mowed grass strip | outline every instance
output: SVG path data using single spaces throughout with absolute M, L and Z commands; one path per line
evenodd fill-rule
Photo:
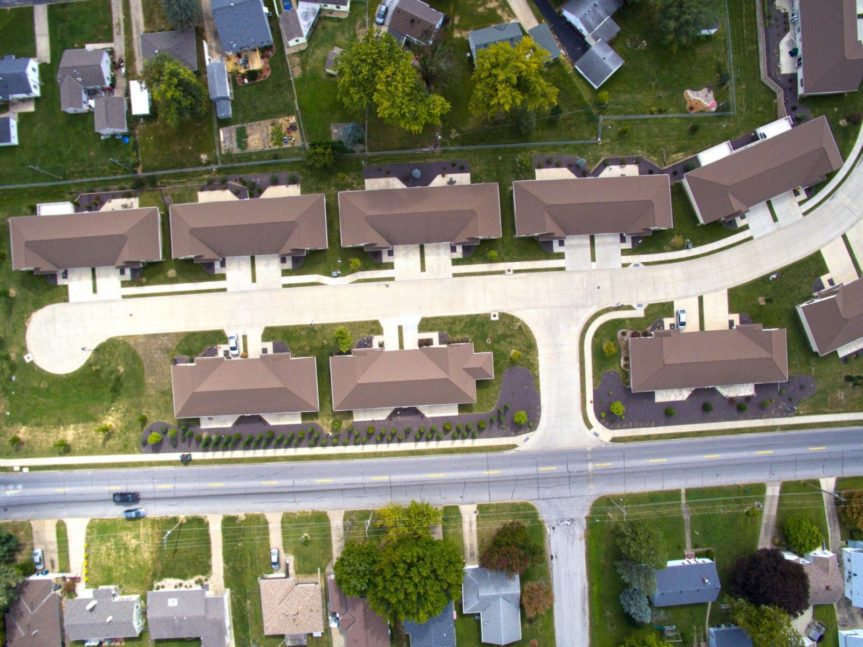
M 328 563 L 332 560 L 332 552 L 331 529 L 328 515 L 324 512 L 314 511 L 315 512 L 284 513 L 281 522 L 284 551 L 293 557 L 292 572 L 302 575 L 312 575 L 325 572 Z

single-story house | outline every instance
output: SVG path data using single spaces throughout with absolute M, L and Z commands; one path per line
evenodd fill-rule
M 731 625 L 725 625 L 718 627 L 710 627 L 708 630 L 708 647 L 753 647 L 752 641 L 746 631 L 739 627 Z
M 97 97 L 94 102 L 94 126 L 95 132 L 105 137 L 109 137 L 115 135 L 128 133 L 127 116 L 126 114 L 127 108 L 125 97 L 120 97 L 108 95 Z
M 213 17 L 223 52 L 231 54 L 236 54 L 246 50 L 268 47 L 273 45 L 273 39 L 268 20 L 261 0 L 212 0 L 211 4 Z
M 853 629 L 843 629 L 838 631 L 839 647 L 863 647 L 863 628 L 857 628 Z
M 845 581 L 844 586 L 844 594 L 854 607 L 859 608 L 863 608 L 863 548 L 859 544 L 851 545 L 842 548 L 843 568 Z
M 553 34 L 547 23 L 541 23 L 528 30 L 528 34 L 534 41 L 538 45 L 549 53 L 549 62 L 554 61 L 560 58 L 561 51 Z
M 842 159 L 826 118 L 821 116 L 727 154 L 719 159 L 685 174 L 683 184 L 701 224 L 737 217 L 753 206 L 800 187 L 807 187 L 822 180 L 825 176 L 841 167 Z
M 64 619 L 64 629 L 67 642 L 76 641 L 108 641 L 139 637 L 144 625 L 143 612 L 140 595 L 120 595 L 118 587 L 107 586 L 83 591 L 77 598 L 65 600 Z
M 315 25 L 322 9 L 320 3 L 301 1 L 295 7 L 287 5 L 278 17 L 285 47 L 288 53 L 300 51 L 306 48 L 309 36 Z
M 389 17 L 388 30 L 395 37 L 403 37 L 417 44 L 424 45 L 430 45 L 438 33 L 444 22 L 445 14 L 431 7 L 421 0 L 398 0 Z
M 522 639 L 520 605 L 520 578 L 518 574 L 510 575 L 506 573 L 478 567 L 465 568 L 462 589 L 462 613 L 467 614 L 480 614 L 481 643 L 500 645 L 507 645 Z
M 64 51 L 58 68 L 57 79 L 60 89 L 61 109 L 65 112 L 73 114 L 89 111 L 89 107 L 87 103 L 88 93 L 110 87 L 112 78 L 111 65 L 111 59 L 107 51 L 102 49 L 89 50 L 85 49 L 70 49 Z
M 575 235 L 608 234 L 647 235 L 658 229 L 667 229 L 673 227 L 670 186 L 670 177 L 666 174 L 633 176 L 536 180 L 522 180 L 513 182 L 513 195 L 515 214 L 516 236 L 536 236 L 540 241 L 556 240 Z
M 5 638 L 7 647 L 61 647 L 63 643 L 62 614 L 60 594 L 55 589 L 52 578 L 32 578 L 23 581 L 17 588 L 15 598 L 7 610 L 5 617 Z
M 174 204 L 170 206 L 171 249 L 173 258 L 190 258 L 199 263 L 213 263 L 234 256 L 278 255 L 284 257 L 302 257 L 310 250 L 320 250 L 328 247 L 325 194 L 309 194 L 307 195 L 200 203 Z
M 134 269 L 142 267 L 144 263 L 158 261 L 162 258 L 161 249 L 162 245 L 159 210 L 153 207 L 105 212 L 92 212 L 63 215 L 14 217 L 8 219 L 10 232 L 12 268 L 16 270 L 32 271 L 36 274 L 55 274 L 64 270 L 79 268 L 112 267 Z
M 131 109 L 132 116 L 145 116 L 149 115 L 151 111 L 150 94 L 145 82 L 136 80 L 130 80 L 129 86 Z
M 516 22 L 504 23 L 471 31 L 468 36 L 468 41 L 472 59 L 476 63 L 477 52 L 490 46 L 502 42 L 507 42 L 513 47 L 523 39 L 523 33 L 520 23 Z
M 858 19 L 859 7 L 856 0 L 792 0 L 792 12 L 799 18 L 790 22 L 796 37 L 794 43 L 798 50 L 797 74 L 799 94 L 803 96 L 810 95 L 857 92 L 863 79 L 863 47 L 858 29 Z
M 367 251 L 387 250 L 397 245 L 443 243 L 475 245 L 484 239 L 498 238 L 502 235 L 498 185 L 494 183 L 350 191 L 338 193 L 341 247 L 363 247 Z
M 454 620 L 455 614 L 453 602 L 450 602 L 441 613 L 422 624 L 408 621 L 404 623 L 404 629 L 410 638 L 410 647 L 456 647 L 456 640 Z
M 298 581 L 294 578 L 276 576 L 259 579 L 259 583 L 262 606 L 263 624 L 264 634 L 270 636 L 284 636 L 288 645 L 306 645 L 308 633 L 319 637 L 324 630 L 322 591 L 318 581 Z
M 745 324 L 726 330 L 682 332 L 676 329 L 659 331 L 648 337 L 629 337 L 630 387 L 634 393 L 655 392 L 656 402 L 685 400 L 695 388 L 715 388 L 728 397 L 753 395 L 755 384 L 786 382 L 789 375 L 785 329 L 763 329 L 761 324 Z
M 843 596 L 843 578 L 838 563 L 837 555 L 826 549 L 817 549 L 808 553 L 802 557 L 787 551 L 782 553 L 785 558 L 801 565 L 809 580 L 809 604 L 813 606 L 825 604 L 833 605 Z
M 17 146 L 19 142 L 18 135 L 17 115 L 11 114 L 6 116 L 0 117 L 0 146 Z
M 41 93 L 41 84 L 39 75 L 38 62 L 32 58 L 17 58 L 11 55 L 0 58 L 0 102 L 8 102 L 39 97 Z
M 293 358 L 288 351 L 251 358 L 226 359 L 219 356 L 193 358 L 187 361 L 175 363 L 171 366 L 174 412 L 176 419 L 200 418 L 202 427 L 230 427 L 242 416 L 259 415 L 272 425 L 301 422 L 301 412 L 318 412 L 319 404 L 316 362 L 314 357 Z
M 590 46 L 600 41 L 610 42 L 619 33 L 620 28 L 612 18 L 613 14 L 623 6 L 623 0 L 569 0 L 561 9 L 561 14 L 585 39 Z
M 380 348 L 354 349 L 350 355 L 335 355 L 330 358 L 333 411 L 353 411 L 355 419 L 360 416 L 366 419 L 385 417 L 393 408 L 416 407 L 428 415 L 439 415 L 440 407 L 447 407 L 446 414 L 455 405 L 473 403 L 477 400 L 476 381 L 494 379 L 493 355 L 489 352 L 475 353 L 472 343 L 388 351 Z
M 143 33 L 140 37 L 140 47 L 142 56 L 145 62 L 153 58 L 159 53 L 169 55 L 194 72 L 198 71 L 197 42 L 194 30 L 178 30 L 159 32 Z
M 665 607 L 714 602 L 717 598 L 721 588 L 718 574 L 715 563 L 711 559 L 701 558 L 668 561 L 665 568 L 656 571 L 656 589 L 651 599 L 652 603 L 655 607 Z
M 858 279 L 846 285 L 839 285 L 796 307 L 811 347 L 822 357 L 834 352 L 841 358 L 863 348 L 863 279 Z
M 148 591 L 147 596 L 147 613 L 148 631 L 152 640 L 200 639 L 202 647 L 227 647 L 233 643 L 230 616 L 230 605 L 227 596 L 214 594 L 202 589 Z
M 232 108 L 233 90 L 226 66 L 224 62 L 220 60 L 212 60 L 207 66 L 207 78 L 209 97 L 214 104 L 216 114 L 218 119 L 232 119 Z
M 388 624 L 383 618 L 373 611 L 366 599 L 346 596 L 342 590 L 338 587 L 333 574 L 328 574 L 327 579 L 329 613 L 331 626 L 336 622 L 344 640 L 344 644 L 348 647 L 390 647 L 390 637 Z
M 590 84 L 594 89 L 598 89 L 623 65 L 624 61 L 616 51 L 605 41 L 599 41 L 577 60 L 575 64 L 576 69 Z

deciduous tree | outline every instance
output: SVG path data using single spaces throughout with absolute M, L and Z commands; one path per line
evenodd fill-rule
M 532 581 L 524 584 L 521 596 L 521 602 L 528 620 L 532 620 L 538 616 L 544 614 L 553 604 L 553 593 L 551 587 L 544 582 L 538 581 Z
M 4 613 L 15 597 L 15 590 L 18 584 L 23 578 L 20 572 L 13 566 L 9 564 L 0 564 L 0 613 Z
M 379 551 L 377 547 L 370 543 L 347 542 L 339 558 L 333 566 L 337 584 L 345 594 L 355 597 L 365 597 L 373 584 L 375 569 L 378 563 Z
M 841 493 L 844 500 L 839 508 L 840 514 L 844 522 L 853 527 L 859 530 L 863 530 L 863 491 L 845 491 Z
M 802 647 L 803 643 L 801 636 L 796 632 L 791 623 L 791 619 L 782 609 L 772 606 L 760 606 L 749 603 L 744 600 L 732 600 L 732 617 L 737 625 L 744 629 L 751 639 L 754 647 Z
M 161 4 L 163 12 L 169 23 L 176 29 L 189 29 L 201 23 L 202 15 L 202 11 L 198 0 L 161 0 Z
M 159 53 L 144 65 L 144 76 L 160 118 L 174 128 L 182 122 L 202 113 L 206 102 L 204 89 L 192 72 L 174 58 L 165 53 Z
M 669 643 L 659 636 L 654 628 L 643 630 L 629 636 L 619 647 L 668 647 Z
M 353 342 L 347 329 L 340 325 L 335 331 L 334 335 L 337 346 L 340 352 L 344 354 L 349 352 L 353 346 Z
M 14 559 L 18 551 L 20 546 L 18 538 L 12 533 L 4 529 L 0 528 L 0 562 L 5 563 L 11 563 Z
M 375 525 L 386 530 L 385 540 L 390 541 L 397 541 L 403 539 L 418 539 L 430 537 L 431 527 L 441 523 L 441 511 L 427 503 L 423 502 L 412 501 L 407 507 L 397 504 L 391 504 L 379 511 L 379 519 Z
M 792 617 L 798 616 L 808 607 L 809 587 L 808 577 L 799 563 L 785 559 L 780 551 L 775 549 L 761 549 L 753 553 L 740 557 L 734 565 L 729 584 L 730 595 L 741 598 L 755 605 L 777 607 Z
M 609 405 L 609 409 L 611 413 L 620 418 L 623 418 L 625 414 L 625 405 L 620 401 L 614 401 Z
M 448 101 L 439 94 L 428 93 L 411 62 L 410 55 L 401 58 L 387 66 L 379 76 L 373 97 L 378 117 L 383 121 L 413 133 L 419 133 L 428 125 L 439 125 L 443 114 L 448 113 L 451 107 Z
M 629 522 L 620 525 L 617 532 L 617 547 L 626 559 L 636 564 L 642 564 L 656 569 L 664 567 L 666 563 L 666 549 L 663 535 L 656 527 L 642 522 Z
M 824 542 L 824 538 L 819 528 L 809 520 L 803 517 L 796 515 L 785 520 L 782 526 L 782 531 L 789 549 L 797 554 L 802 555 L 812 550 L 819 548 Z
M 531 538 L 524 524 L 517 521 L 511 521 L 500 527 L 487 548 L 483 552 L 480 557 L 480 565 L 485 568 L 513 573 L 523 574 L 541 555 L 542 550 Z
M 713 22 L 709 0 L 655 0 L 660 30 L 663 41 L 674 52 L 678 47 L 690 45 L 698 36 L 700 31 Z

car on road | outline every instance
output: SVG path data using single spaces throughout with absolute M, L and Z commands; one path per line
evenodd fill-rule
M 679 309 L 676 313 L 676 327 L 681 331 L 685 330 L 687 323 L 686 309 Z
M 230 334 L 228 337 L 228 345 L 229 353 L 230 357 L 235 358 L 240 355 L 239 344 L 239 338 L 237 334 Z
M 140 496 L 138 492 L 117 492 L 112 494 L 113 503 L 122 505 L 135 504 L 140 501 Z
M 32 559 L 36 572 L 41 572 L 44 568 L 44 556 L 43 549 L 39 548 L 35 548 L 32 552 Z
M 279 549 L 274 547 L 275 548 L 271 548 L 270 554 L 271 566 L 273 570 L 278 570 L 280 567 L 280 553 Z
M 375 17 L 375 23 L 378 25 L 384 25 L 385 20 L 388 10 L 388 6 L 385 4 L 380 4 L 377 9 Z
M 123 510 L 123 515 L 125 519 L 130 520 L 140 519 L 145 517 L 146 513 L 145 509 L 141 508 L 131 508 Z

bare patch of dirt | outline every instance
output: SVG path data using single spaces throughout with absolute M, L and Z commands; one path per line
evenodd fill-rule
M 141 358 L 144 369 L 145 382 L 148 389 L 161 389 L 170 388 L 171 381 L 170 372 L 170 363 L 173 350 L 182 338 L 183 334 L 164 334 L 160 335 L 146 335 L 123 338 L 138 354 Z

